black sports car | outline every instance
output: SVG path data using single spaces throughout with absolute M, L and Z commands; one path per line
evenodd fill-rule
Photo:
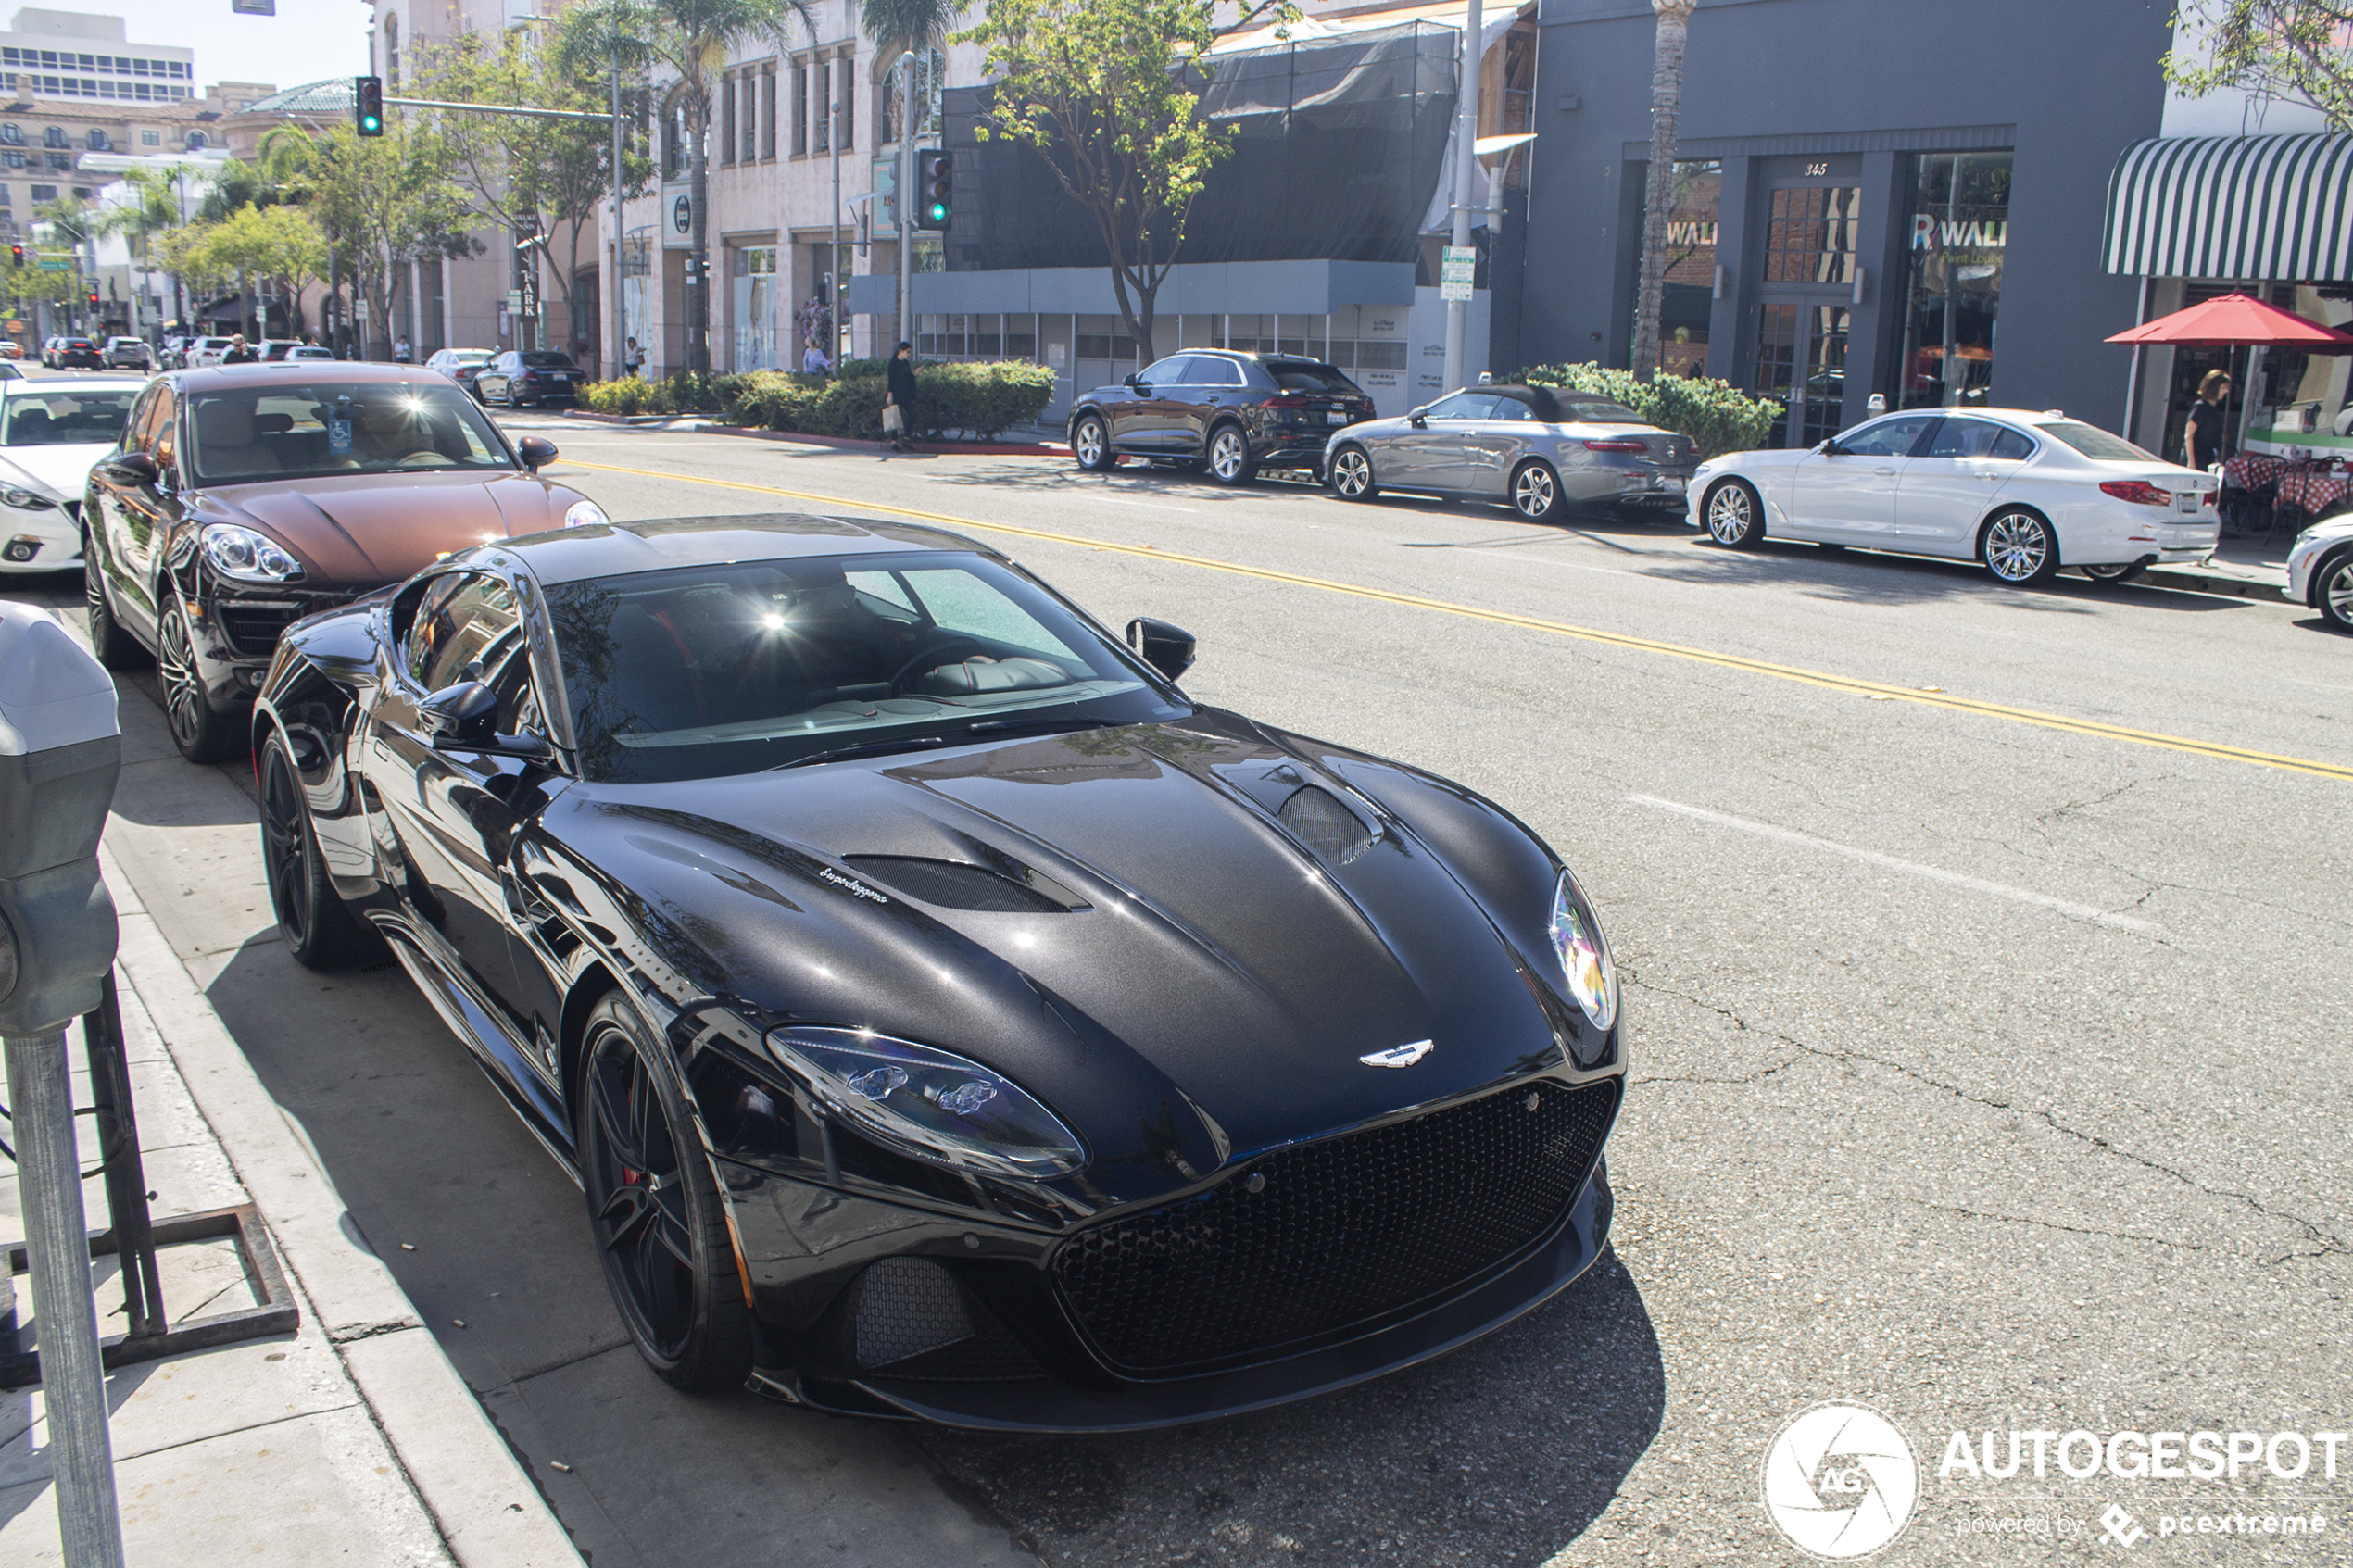
M 1193 639 L 1162 621 L 1131 622 L 1128 648 L 1006 558 L 952 533 L 877 521 L 771 516 L 595 525 L 483 546 L 286 633 L 255 709 L 270 886 L 291 951 L 314 967 L 351 959 L 380 934 L 530 1126 L 577 1177 L 617 1304 L 647 1361 L 682 1388 L 742 1385 L 833 1410 L 997 1429 L 1107 1430 L 1189 1422 L 1340 1386 L 1438 1354 L 1527 1312 L 1590 1266 L 1605 1240 L 1610 1203 L 1602 1154 L 1624 1086 L 1623 1027 L 1608 949 L 1577 882 L 1528 828 L 1475 794 L 1415 769 L 1275 730 L 1183 696 Z

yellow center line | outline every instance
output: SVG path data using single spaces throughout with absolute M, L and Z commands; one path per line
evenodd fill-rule
M 1588 642 L 1692 661 L 1853 695 L 1895 700 L 2069 733 L 2353 783 L 2353 766 L 2285 756 L 1849 677 L 1396 591 L 1344 583 L 1142 546 L 1125 545 L 1052 532 L 781 487 L 609 464 L 574 461 L 573 467 L 787 497 L 848 510 L 888 513 L 960 529 L 974 529 L 1039 541 L 1128 555 L 1442 613 Z

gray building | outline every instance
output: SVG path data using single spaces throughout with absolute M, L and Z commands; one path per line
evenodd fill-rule
M 1704 0 L 1691 22 L 1680 115 L 1664 357 L 1668 369 L 1706 372 L 1792 406 L 1780 444 L 1813 442 L 1863 418 L 1875 394 L 1891 408 L 1968 401 L 2057 408 L 2113 429 L 2124 421 L 2130 354 L 2100 340 L 2135 322 L 2139 282 L 2102 268 L 2105 206 L 2120 154 L 2158 132 L 2166 96 L 2159 65 L 2172 40 L 2168 0 Z M 1525 227 L 1503 249 L 1525 257 L 1516 300 L 1498 276 L 1496 363 L 1628 362 L 1647 164 L 1655 20 L 1648 0 L 1541 0 Z

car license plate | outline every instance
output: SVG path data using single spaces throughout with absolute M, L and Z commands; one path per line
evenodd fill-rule
M 1661 490 L 1672 493 L 1684 493 L 1687 483 L 1681 477 L 1668 476 L 1661 476 L 1656 483 Z
M 2183 514 L 2196 514 L 2202 508 L 2203 493 L 2196 491 L 2181 492 L 2176 498 L 2177 510 Z
M 1348 416 L 1342 411 L 1327 411 L 1326 417 L 1328 424 L 1336 426 L 1344 425 L 1348 422 Z

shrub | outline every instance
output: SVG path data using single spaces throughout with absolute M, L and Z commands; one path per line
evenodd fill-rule
M 797 433 L 879 438 L 887 370 L 885 360 L 868 358 L 845 361 L 837 377 L 828 378 L 777 371 L 697 375 L 682 372 L 659 383 L 624 379 L 590 384 L 586 390 L 586 406 L 597 412 L 623 415 L 699 413 L 731 423 Z M 988 440 L 1015 424 L 1035 421 L 1051 397 L 1055 374 L 1049 368 L 1023 361 L 918 364 L 918 436 L 936 438 L 950 431 Z
M 1687 435 L 1694 442 L 1702 460 L 1728 452 L 1757 447 L 1788 410 L 1780 403 L 1753 396 L 1720 380 L 1660 373 L 1652 383 L 1640 382 L 1629 370 L 1585 363 L 1534 367 L 1524 373 L 1526 383 L 1600 395 L 1625 405 L 1654 425 Z

